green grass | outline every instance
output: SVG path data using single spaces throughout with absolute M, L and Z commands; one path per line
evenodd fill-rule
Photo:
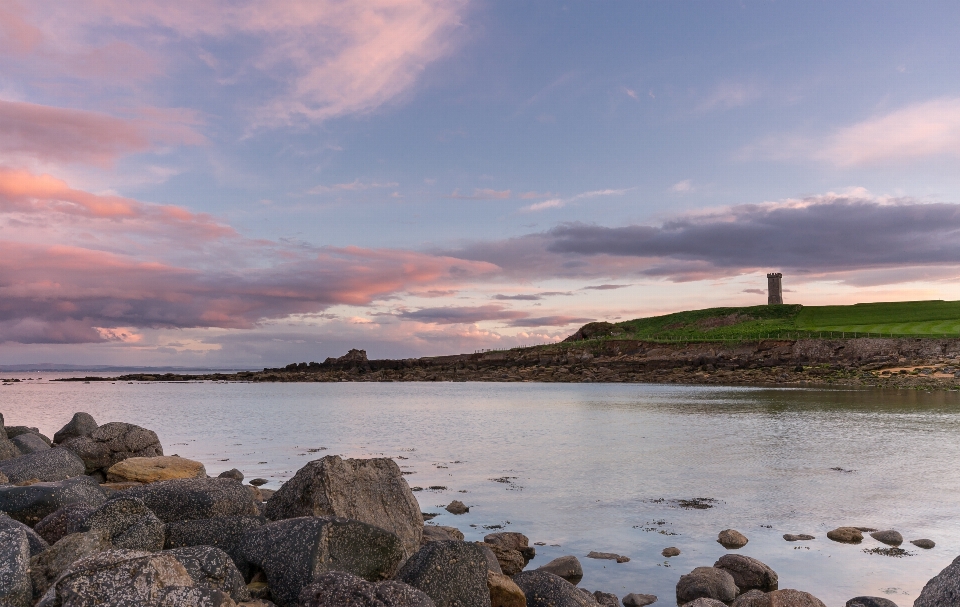
M 742 340 L 784 337 L 810 337 L 911 336 L 925 337 L 960 336 L 960 302 L 935 300 L 910 302 L 886 302 L 840 306 L 812 306 L 788 305 L 716 308 L 681 312 L 662 316 L 636 319 L 610 325 L 602 322 L 601 338 L 626 338 L 671 341 L 681 340 L 698 341 Z

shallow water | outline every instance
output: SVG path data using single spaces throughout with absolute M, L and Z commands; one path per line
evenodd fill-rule
M 577 554 L 586 569 L 582 587 L 617 593 L 639 592 L 659 595 L 661 605 L 673 605 L 676 580 L 696 566 L 708 566 L 727 551 L 714 541 L 721 529 L 736 528 L 751 540 L 740 552 L 764 561 L 780 574 L 780 587 L 810 591 L 831 607 L 859 595 L 885 596 L 903 607 L 911 605 L 924 584 L 960 552 L 960 393 L 902 390 L 803 390 L 609 384 L 371 383 L 299 384 L 169 383 L 165 384 L 55 383 L 44 380 L 0 386 L 0 407 L 8 425 L 34 425 L 50 436 L 78 410 L 90 412 L 99 422 L 128 421 L 157 431 L 166 452 L 203 461 L 211 475 L 236 466 L 250 479 L 261 475 L 275 488 L 308 461 L 330 453 L 352 457 L 387 456 L 397 458 L 412 487 L 444 486 L 448 489 L 416 492 L 424 512 L 441 512 L 433 523 L 458 526 L 469 539 L 481 539 L 491 525 L 522 532 L 540 545 L 531 569 L 564 554 Z M 883 545 L 867 537 L 859 547 L 827 541 L 825 531 L 843 525 L 895 528 L 908 540 L 926 537 L 938 542 L 932 551 L 903 545 L 913 555 L 897 559 L 863 552 Z M 583 558 L 591 550 L 626 554 L 632 561 L 621 564 Z M 681 509 L 674 500 L 698 497 L 717 499 L 710 509 Z M 441 508 L 455 498 L 472 507 L 468 514 L 454 517 Z M 812 533 L 815 541 L 789 543 L 782 539 L 783 533 Z M 682 555 L 668 560 L 659 555 L 666 546 L 680 547 Z

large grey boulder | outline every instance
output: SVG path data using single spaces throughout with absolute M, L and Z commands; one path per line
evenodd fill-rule
M 27 536 L 31 557 L 45 550 L 49 547 L 49 543 L 36 533 L 33 529 L 26 525 L 9 517 L 6 513 L 0 512 L 0 530 L 10 528 L 23 530 Z
M 85 503 L 79 502 L 64 506 L 40 520 L 34 527 L 37 534 L 52 545 L 67 535 L 80 532 L 84 529 L 84 523 L 88 515 L 93 512 L 96 508 Z
M 28 607 L 33 604 L 32 584 L 29 573 L 30 550 L 28 540 L 24 530 L 17 528 L 0 528 L 0 605 L 7 607 Z
M 745 592 L 737 597 L 731 605 L 731 607 L 769 607 L 766 593 L 757 589 L 753 589 Z
M 77 454 L 84 462 L 87 474 L 99 473 L 105 476 L 107 470 L 116 463 L 132 457 L 154 457 L 163 455 L 163 449 L 155 432 L 135 425 L 119 422 L 111 422 L 99 427 L 88 436 L 77 436 L 65 439 L 60 446 Z
M 194 546 L 165 551 L 172 555 L 182 564 L 196 584 L 224 592 L 237 602 L 249 600 L 251 597 L 242 576 L 228 555 L 222 550 L 209 546 Z
M 243 557 L 242 548 L 244 536 L 249 532 L 262 526 L 265 522 L 263 518 L 251 516 L 242 516 L 172 522 L 166 525 L 166 540 L 164 547 L 168 549 L 196 546 L 212 546 L 220 549 L 230 556 L 237 568 L 248 581 L 254 573 L 252 564 Z
M 537 569 L 539 571 L 545 571 L 561 577 L 574 585 L 578 584 L 583 578 L 583 570 L 580 561 L 574 555 L 568 555 L 554 559 Z
M 40 432 L 38 428 L 34 427 L 20 426 L 5 426 L 6 437 L 12 440 L 17 437 L 26 434 L 31 434 L 35 435 L 45 442 L 48 446 L 52 446 L 52 441 Z
M 193 478 L 157 482 L 128 489 L 123 492 L 125 496 L 139 498 L 164 522 L 170 522 L 230 516 L 258 515 L 260 511 L 257 503 L 249 490 L 236 480 L 225 478 Z
M 69 504 L 80 503 L 97 507 L 106 500 L 105 493 L 91 477 L 80 476 L 75 478 L 54 482 L 37 483 L 25 486 L 0 486 L 0 511 L 5 511 L 13 518 L 28 525 L 34 525 L 48 515 Z
M 30 432 L 16 436 L 10 440 L 18 449 L 24 455 L 37 452 L 49 450 L 51 447 L 43 439 L 40 435 Z
M 453 540 L 429 542 L 409 559 L 403 566 L 397 575 L 398 580 L 422 591 L 429 596 L 437 607 L 490 607 L 491 601 L 487 581 L 487 562 L 483 551 L 473 543 Z
M 82 412 L 76 412 L 70 422 L 54 434 L 53 442 L 56 444 L 62 443 L 68 439 L 78 437 L 91 437 L 93 432 L 97 430 L 98 426 L 94 419 L 90 414 Z
M 112 548 L 108 533 L 101 531 L 75 533 L 63 538 L 53 546 L 31 558 L 30 563 L 30 573 L 33 584 L 33 594 L 35 599 L 41 598 L 46 592 L 51 584 L 67 569 L 74 563 L 84 557 L 104 551 Z
M 302 589 L 316 580 L 320 574 L 336 570 L 351 573 L 369 581 L 379 581 L 393 577 L 403 557 L 403 546 L 396 535 L 378 527 L 357 521 L 336 517 L 302 517 L 270 523 L 246 533 L 241 550 L 243 558 L 257 566 L 266 574 L 274 601 L 281 607 L 295 604 Z
M 823 602 L 811 594 L 805 592 L 792 589 L 783 589 L 764 594 L 762 598 L 757 600 L 754 607 L 826 607 Z
M 522 572 L 514 576 L 513 580 L 523 592 L 527 600 L 527 607 L 597 607 L 597 602 L 589 593 L 581 591 L 575 586 L 562 578 L 546 571 L 533 570 Z
M 736 554 L 724 554 L 713 566 L 726 571 L 733 577 L 734 582 L 741 592 L 756 589 L 766 592 L 778 590 L 778 575 L 770 567 L 758 560 L 744 555 Z
M 84 521 L 84 530 L 95 531 L 105 531 L 109 535 L 111 543 L 117 548 L 153 552 L 162 550 L 165 542 L 165 526 L 139 498 L 122 495 L 111 499 L 89 514 Z
M 396 463 L 390 458 L 356 459 L 343 459 L 338 456 L 329 456 L 307 463 L 267 501 L 264 513 L 268 519 L 277 520 L 306 516 L 339 516 L 378 526 L 397 535 L 402 542 L 405 559 L 411 556 L 420 548 L 423 526 L 423 521 L 419 505 Z
M 150 553 L 118 549 L 104 551 L 82 558 L 71 565 L 55 580 L 39 603 L 37 607 L 83 607 L 97 605 L 152 607 L 180 605 L 200 605 L 204 603 L 190 602 L 169 603 L 170 594 L 193 588 L 196 584 L 185 568 L 171 553 Z
M 947 605 L 960 605 L 960 557 L 957 557 L 954 561 L 933 578 L 929 580 L 914 603 L 914 607 L 939 607 Z
M 301 591 L 298 603 L 300 607 L 435 607 L 435 604 L 428 595 L 406 584 L 394 581 L 385 581 L 372 583 L 349 573 L 338 571 L 331 571 L 318 576 L 316 580 Z
M 57 448 L 49 449 L 43 450 L 0 462 L 0 473 L 4 474 L 11 483 L 20 483 L 34 479 L 44 482 L 57 481 L 79 476 L 84 474 L 84 465 L 82 460 L 73 453 L 64 449 Z
M 844 607 L 898 607 L 896 603 L 889 599 L 880 597 L 872 597 L 862 596 L 860 597 L 856 597 L 847 601 Z
M 727 607 L 726 604 L 720 601 L 713 599 L 701 597 L 685 604 L 681 607 Z
M 679 606 L 699 598 L 708 598 L 728 603 L 734 600 L 738 593 L 738 589 L 731 574 L 725 570 L 712 567 L 697 567 L 690 574 L 682 575 L 676 587 L 676 599 Z

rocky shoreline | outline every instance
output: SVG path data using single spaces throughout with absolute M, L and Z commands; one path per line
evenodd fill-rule
M 390 458 L 346 459 L 332 455 L 308 463 L 276 491 L 262 489 L 258 478 L 245 485 L 243 473 L 233 469 L 211 479 L 202 463 L 165 454 L 156 433 L 122 421 L 100 425 L 87 413 L 78 413 L 51 439 L 34 428 L 4 425 L 0 414 L 0 605 L 7 607 L 84 607 L 96 605 L 162 607 L 592 607 L 639 607 L 658 602 L 658 597 L 638 592 L 621 597 L 601 590 L 591 592 L 578 586 L 584 573 L 577 555 L 565 555 L 537 568 L 529 567 L 537 552 L 523 533 L 499 532 L 486 535 L 481 542 L 467 542 L 458 528 L 428 524 L 397 463 Z M 734 529 L 720 530 L 717 541 L 729 551 L 711 566 L 697 567 L 678 579 L 675 604 L 686 607 L 825 607 L 811 592 L 779 588 L 779 577 L 768 565 L 739 552 L 750 540 Z M 913 607 L 960 605 L 960 557 L 927 583 Z M 896 531 L 841 526 L 826 534 L 831 541 L 859 544 L 865 532 L 895 551 L 905 539 Z M 854 597 L 845 607 L 898 607 L 891 600 L 878 597 Z M 592 551 L 584 557 L 627 563 L 629 556 Z M 932 548 L 935 542 L 925 538 L 910 541 L 921 549 Z M 813 535 L 784 535 L 789 542 L 812 541 Z M 455 501 L 446 508 L 452 513 L 466 512 L 464 505 Z M 665 559 L 680 555 L 678 548 L 668 546 L 662 553 Z
M 62 381 L 227 381 L 250 382 L 393 382 L 405 381 L 554 382 L 564 383 L 621 382 L 709 385 L 747 385 L 880 387 L 960 390 L 960 339 L 853 338 L 849 339 L 769 339 L 744 342 L 685 342 L 669 343 L 616 339 L 587 340 L 532 347 L 457 355 L 396 360 L 368 360 L 364 350 L 353 350 L 341 357 L 324 361 L 295 363 L 285 367 L 225 374 L 132 374 L 115 377 L 74 377 Z

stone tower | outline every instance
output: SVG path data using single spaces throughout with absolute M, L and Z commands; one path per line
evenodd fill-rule
M 768 305 L 783 304 L 782 291 L 782 273 L 767 273 L 768 283 Z

